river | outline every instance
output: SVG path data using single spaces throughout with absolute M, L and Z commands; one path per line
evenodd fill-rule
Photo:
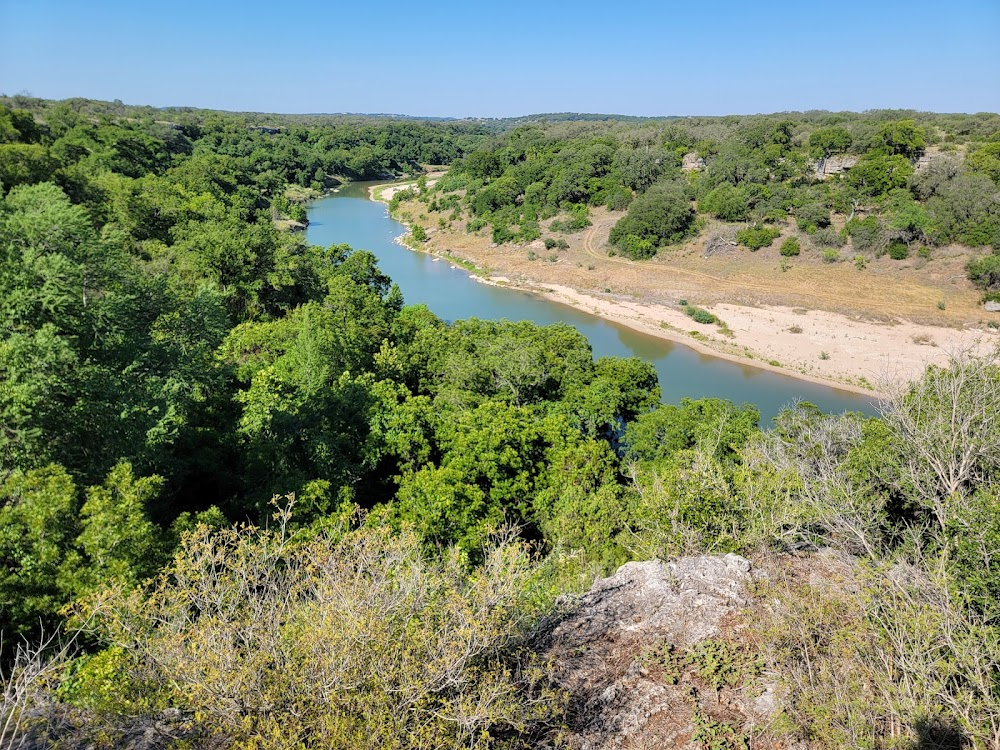
M 750 402 L 759 409 L 765 424 L 783 407 L 796 400 L 810 401 L 827 412 L 858 411 L 875 413 L 871 398 L 707 355 L 688 347 L 651 336 L 524 291 L 488 285 L 473 280 L 466 271 L 424 253 L 412 251 L 393 241 L 407 230 L 402 224 L 390 218 L 385 204 L 367 199 L 367 183 L 355 183 L 310 205 L 307 241 L 322 246 L 344 243 L 377 255 L 381 269 L 399 285 L 407 304 L 425 303 L 433 312 L 446 321 L 475 317 L 486 319 L 530 320 L 542 325 L 564 322 L 575 327 L 589 339 L 595 356 L 637 356 L 652 363 L 658 372 L 664 402 L 675 403 L 682 398 L 720 397 L 737 403 Z

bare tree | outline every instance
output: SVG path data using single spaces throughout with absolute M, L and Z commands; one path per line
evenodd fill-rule
M 1000 346 L 985 356 L 975 356 L 968 350 L 957 351 L 950 356 L 947 367 L 930 366 L 918 381 L 886 388 L 887 395 L 879 407 L 882 418 L 896 436 L 898 473 L 890 471 L 887 478 L 930 510 L 941 529 L 947 526 L 951 507 L 992 476 L 1000 466 Z
M 9 668 L 0 674 L 0 686 L 2 693 L 0 700 L 0 750 L 14 750 L 25 746 L 28 740 L 29 723 L 32 718 L 44 720 L 42 710 L 49 701 L 48 694 L 51 679 L 64 665 L 74 647 L 75 637 L 62 641 L 57 632 L 47 637 L 43 637 L 37 645 L 26 643 L 19 644 Z

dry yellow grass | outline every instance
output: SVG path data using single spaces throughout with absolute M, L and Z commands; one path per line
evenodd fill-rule
M 706 233 L 683 247 L 664 250 L 652 261 L 634 261 L 608 255 L 607 236 L 620 214 L 600 208 L 591 210 L 592 226 L 576 234 L 561 235 L 571 247 L 564 251 L 544 250 L 539 240 L 527 246 L 511 245 L 493 246 L 487 229 L 475 234 L 465 233 L 465 221 L 453 221 L 448 229 L 440 229 L 438 222 L 448 214 L 426 211 L 426 205 L 415 201 L 400 206 L 400 213 L 417 221 L 429 231 L 428 251 L 450 254 L 519 283 L 558 283 L 584 291 L 620 293 L 645 302 L 675 303 L 681 297 L 700 304 L 728 303 L 804 307 L 886 322 L 901 318 L 926 324 L 956 327 L 977 324 L 985 320 L 978 293 L 966 280 L 963 268 L 972 250 L 955 247 L 935 249 L 932 260 L 913 258 L 900 262 L 889 258 L 869 259 L 864 271 L 854 267 L 851 247 L 841 249 L 838 263 L 825 263 L 820 250 L 810 247 L 808 238 L 801 236 L 803 255 L 784 262 L 777 250 L 783 238 L 797 233 L 789 226 L 772 246 L 753 253 L 742 247 L 708 257 L 704 255 Z

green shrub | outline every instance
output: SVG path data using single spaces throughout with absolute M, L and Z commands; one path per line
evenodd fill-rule
M 620 241 L 618 246 L 622 255 L 636 260 L 652 258 L 656 253 L 656 249 L 651 241 L 634 234 L 629 234 Z
M 780 236 L 780 230 L 769 226 L 763 225 L 761 226 L 749 227 L 738 231 L 736 234 L 736 241 L 753 251 L 770 246 L 777 237 Z
M 692 318 L 695 322 L 703 324 L 710 324 L 719 323 L 718 318 L 706 310 L 689 305 L 685 307 L 685 314 Z
M 894 260 L 903 260 L 909 257 L 909 248 L 907 244 L 899 241 L 891 243 L 888 249 L 889 256 Z
M 428 238 L 427 232 L 423 226 L 418 224 L 414 224 L 412 228 L 412 238 L 418 242 L 425 242 Z
M 966 272 L 969 279 L 977 288 L 985 290 L 993 290 L 1000 289 L 1000 254 L 993 254 L 970 260 L 966 266 Z
M 839 259 L 839 254 L 837 250 L 833 249 L 825 249 L 822 256 L 824 262 L 829 263 L 836 263 Z
M 494 226 L 492 233 L 492 242 L 498 244 L 503 244 L 511 241 L 514 239 L 514 235 L 507 226 Z
M 799 241 L 794 237 L 787 237 L 780 247 L 780 253 L 782 256 L 789 257 L 798 256 L 801 250 Z

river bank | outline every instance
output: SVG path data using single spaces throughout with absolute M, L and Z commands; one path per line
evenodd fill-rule
M 789 286 L 784 296 L 748 279 L 724 278 L 704 272 L 688 258 L 670 266 L 611 257 L 601 250 L 616 216 L 597 209 L 592 227 L 566 238 L 570 247 L 564 252 L 550 252 L 540 240 L 527 246 L 495 245 L 487 237 L 466 233 L 461 225 L 448 230 L 434 226 L 429 216 L 426 242 L 401 241 L 408 246 L 469 269 L 479 281 L 519 289 L 712 356 L 809 381 L 869 395 L 899 381 L 918 377 L 929 364 L 945 364 L 949 353 L 961 349 L 984 351 L 1000 343 L 1000 335 L 982 322 L 970 322 L 967 311 L 974 309 L 973 295 L 962 289 L 946 290 L 949 312 L 943 313 L 944 303 L 927 304 L 928 289 L 904 280 L 896 284 L 895 303 L 850 316 L 840 309 L 848 301 L 830 293 L 822 278 L 829 268 L 800 266 L 780 280 Z M 397 191 L 415 186 L 414 182 L 372 186 L 368 195 L 386 204 Z M 685 311 L 690 305 L 698 305 L 719 319 L 717 324 L 696 323 Z M 427 209 L 422 203 L 403 203 L 393 217 L 409 226 L 415 211 Z M 871 273 L 856 283 L 886 282 Z M 832 309 L 822 309 L 808 292 L 813 285 L 818 287 L 814 298 Z M 919 321 L 894 313 L 920 311 Z M 807 273 L 817 277 L 804 284 Z

